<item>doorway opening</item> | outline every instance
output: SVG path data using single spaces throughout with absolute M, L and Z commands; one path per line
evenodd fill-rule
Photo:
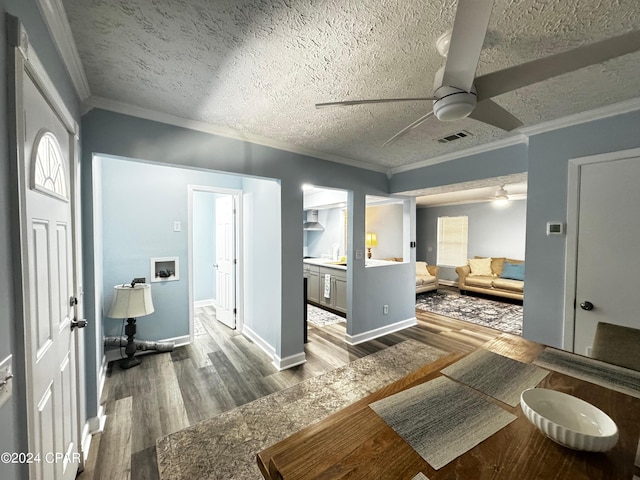
M 241 297 L 243 289 L 241 287 L 242 257 L 241 259 L 242 190 L 204 186 L 188 185 L 189 249 L 189 335 L 192 342 L 194 335 L 194 308 L 211 305 L 215 310 L 216 319 L 231 329 L 242 329 Z

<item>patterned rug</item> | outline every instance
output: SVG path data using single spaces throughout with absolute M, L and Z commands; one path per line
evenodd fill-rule
M 505 302 L 467 295 L 462 295 L 454 291 L 440 290 L 419 294 L 416 299 L 416 308 L 422 310 L 473 323 L 521 336 L 522 328 L 523 308 L 521 304 Z
M 320 308 L 313 305 L 307 304 L 307 316 L 308 322 L 318 327 L 322 327 L 346 321 L 344 317 L 334 314 L 326 310 Z

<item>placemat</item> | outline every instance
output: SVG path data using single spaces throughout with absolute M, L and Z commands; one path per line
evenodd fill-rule
M 480 349 L 442 370 L 441 373 L 453 379 L 514 407 L 519 404 L 521 391 L 534 387 L 549 374 L 549 372 L 533 365 L 523 363 L 487 350 Z
M 423 458 L 435 469 L 439 469 L 466 452 L 516 419 L 514 415 L 502 409 L 480 394 L 465 386 L 444 377 L 438 378 L 370 404 L 371 408 Z
M 421 472 L 419 472 L 416 476 L 411 479 L 413 480 L 430 480 Z
M 540 354 L 533 363 L 542 367 L 577 378 L 635 397 L 640 399 L 640 372 L 628 369 L 571 353 L 549 347 L 547 347 Z

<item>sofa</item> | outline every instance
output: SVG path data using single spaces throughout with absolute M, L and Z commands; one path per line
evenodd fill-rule
M 439 289 L 439 266 L 429 265 L 425 262 L 421 261 L 416 261 L 416 294 Z
M 468 260 L 467 264 L 456 268 L 458 276 L 458 284 L 461 294 L 469 291 L 513 299 L 522 300 L 524 292 L 524 261 L 502 257 L 477 257 Z

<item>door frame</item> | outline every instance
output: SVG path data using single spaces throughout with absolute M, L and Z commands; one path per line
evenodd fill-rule
M 242 333 L 244 322 L 244 301 L 243 252 L 242 248 L 243 244 L 243 208 L 242 204 L 243 190 L 237 189 L 197 185 L 188 185 L 188 285 L 189 307 L 189 340 L 191 344 L 194 340 L 194 288 L 193 284 L 194 280 L 193 265 L 194 261 L 193 254 L 193 198 L 195 192 L 199 192 L 212 193 L 233 196 L 234 200 L 236 212 L 235 219 L 235 246 L 237 263 L 236 264 L 235 287 L 235 302 L 237 311 L 236 318 L 236 330 Z
M 25 262 L 25 256 L 28 249 L 27 236 L 28 226 L 25 222 L 25 192 L 21 187 L 24 183 L 21 165 L 24 160 L 25 123 L 22 85 L 26 74 L 31 78 L 70 134 L 69 171 L 69 188 L 72 225 L 73 277 L 74 294 L 77 301 L 74 311 L 75 318 L 83 318 L 83 304 L 80 202 L 79 127 L 36 53 L 24 27 L 17 17 L 6 14 L 8 51 L 7 56 L 7 66 L 8 96 L 7 100 L 9 157 L 11 177 L 15 182 L 11 184 L 12 223 L 12 241 L 14 250 L 21 253 L 14 256 L 14 275 L 16 279 L 15 311 L 17 321 L 15 325 L 15 349 L 14 353 L 18 395 L 25 402 L 26 414 L 18 416 L 18 429 L 25 428 L 26 451 L 35 452 L 35 440 L 33 434 L 32 408 L 34 400 L 30 374 L 27 342 L 30 334 L 26 330 L 26 302 L 29 289 L 28 266 Z M 77 425 L 76 434 L 80 456 L 78 471 L 84 470 L 91 437 L 85 424 L 86 414 L 84 352 L 84 329 L 76 329 L 72 338 L 75 356 Z M 36 462 L 29 465 L 29 478 L 35 477 Z
M 564 312 L 562 339 L 562 349 L 574 352 L 575 322 L 576 309 L 575 304 L 577 284 L 579 215 L 580 211 L 580 200 L 581 170 L 583 166 L 599 163 L 611 162 L 629 158 L 635 158 L 640 157 L 640 148 L 631 149 L 569 159 L 568 168 L 567 213 L 565 268 L 565 289 Z

